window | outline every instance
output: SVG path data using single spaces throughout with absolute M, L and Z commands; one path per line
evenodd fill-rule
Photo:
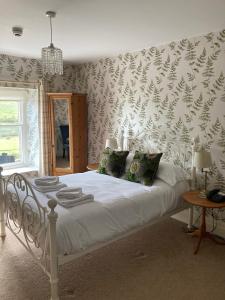
M 38 123 L 37 119 L 38 112 L 36 99 L 34 95 L 34 90 L 11 88 L 0 88 L 0 163 L 5 169 L 26 166 L 37 166 L 37 158 L 39 154 L 38 139 Z
M 24 130 L 23 117 L 23 100 L 1 100 L 0 105 L 0 164 L 8 164 L 23 163 L 23 151 L 22 153 L 23 145 Z

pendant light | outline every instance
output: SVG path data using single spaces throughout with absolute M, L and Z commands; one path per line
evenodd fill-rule
M 45 16 L 49 17 L 50 22 L 50 26 L 51 40 L 50 46 L 43 48 L 42 49 L 42 70 L 43 74 L 55 75 L 56 74 L 62 75 L 63 73 L 63 61 L 62 50 L 58 48 L 54 47 L 53 43 L 52 42 L 52 20 L 56 15 L 56 13 L 52 11 L 47 11 Z

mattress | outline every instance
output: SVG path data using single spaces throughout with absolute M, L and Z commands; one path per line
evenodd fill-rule
M 135 228 L 154 220 L 179 207 L 180 203 L 180 195 L 189 189 L 186 181 L 179 182 L 176 186 L 172 187 L 160 180 L 155 180 L 153 185 L 149 187 L 138 183 L 131 182 L 106 175 L 100 174 L 94 171 L 88 172 L 61 176 L 59 180 L 69 186 L 82 187 L 83 193 L 94 194 L 94 202 L 84 204 L 67 209 L 59 205 L 56 206 L 55 210 L 58 214 L 57 227 L 57 244 L 58 254 L 64 255 L 75 254 L 99 243 L 103 243 L 111 240 Z M 37 198 L 42 205 L 47 206 L 48 199 L 44 193 L 35 192 Z

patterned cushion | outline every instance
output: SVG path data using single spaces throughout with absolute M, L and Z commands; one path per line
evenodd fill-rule
M 110 175 L 116 177 L 121 177 L 123 174 L 125 170 L 126 160 L 126 158 L 129 153 L 129 151 L 114 151 L 109 148 L 106 148 L 103 152 L 101 157 L 98 169 L 98 173 Z
M 161 157 L 163 153 L 157 153 L 149 154 L 136 151 L 132 162 L 128 171 L 126 175 L 126 178 L 130 181 L 141 183 L 145 185 L 151 185 L 153 182 L 155 178 L 158 168 Z

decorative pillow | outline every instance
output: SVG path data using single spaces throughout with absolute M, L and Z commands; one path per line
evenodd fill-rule
M 99 165 L 98 170 L 99 173 L 104 174 L 110 175 L 116 177 L 121 177 L 123 174 L 125 170 L 126 160 L 126 158 L 129 153 L 129 151 L 114 151 L 109 148 L 106 148 L 103 152 Z
M 162 153 L 157 153 L 149 154 L 136 151 L 132 162 L 126 176 L 129 181 L 137 182 L 141 183 L 145 185 L 151 185 L 153 182 L 155 178 L 158 168 Z
M 187 180 L 187 176 L 184 170 L 181 168 L 177 166 L 173 165 L 169 163 L 164 162 L 160 162 L 157 174 L 156 173 L 156 177 L 162 180 L 168 184 L 172 186 L 176 185 L 178 182 Z

